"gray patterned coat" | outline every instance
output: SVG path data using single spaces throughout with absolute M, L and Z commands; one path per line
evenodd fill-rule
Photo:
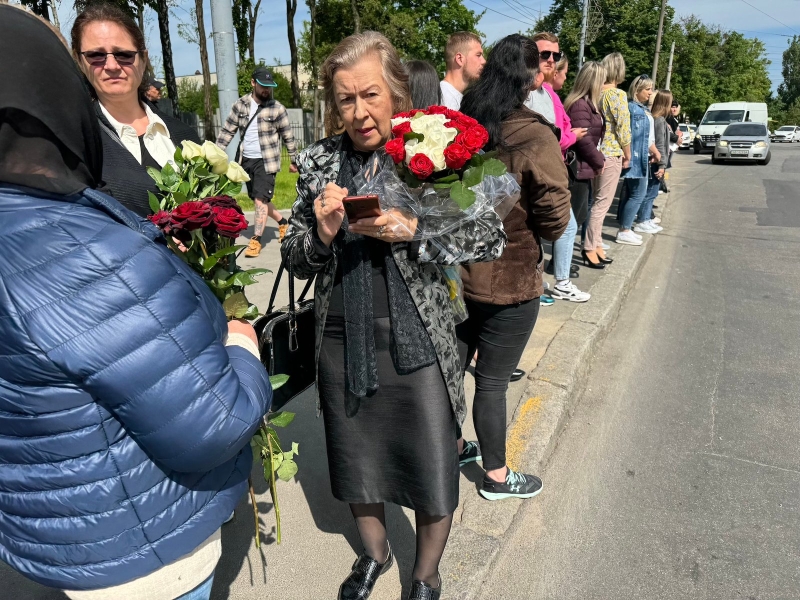
M 466 413 L 462 366 L 458 351 L 454 321 L 445 280 L 438 265 L 451 265 L 494 260 L 500 257 L 506 244 L 506 238 L 501 219 L 492 211 L 488 211 L 479 218 L 443 237 L 419 243 L 392 243 L 392 253 L 434 346 L 440 368 L 444 378 L 453 410 L 459 424 L 463 423 Z M 318 365 L 322 337 L 339 257 L 341 253 L 341 233 L 332 243 L 333 254 L 324 257 L 316 250 L 314 240 L 316 224 L 314 202 L 327 184 L 336 181 L 340 166 L 341 135 L 335 135 L 309 146 L 299 155 L 297 163 L 300 175 L 297 185 L 298 197 L 293 206 L 286 238 L 280 248 L 284 259 L 291 260 L 294 274 L 302 280 L 318 275 L 315 283 L 316 361 Z

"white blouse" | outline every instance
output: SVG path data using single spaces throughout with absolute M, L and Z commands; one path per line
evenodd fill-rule
M 144 145 L 154 160 L 162 167 L 169 162 L 174 164 L 175 147 L 171 140 L 167 126 L 161 118 L 152 111 L 148 105 L 144 104 L 144 108 L 149 122 L 144 135 Z M 103 113 L 117 133 L 121 141 L 126 148 L 141 165 L 142 160 L 140 145 L 136 131 L 132 126 L 119 123 L 107 110 L 101 103 L 100 105 Z

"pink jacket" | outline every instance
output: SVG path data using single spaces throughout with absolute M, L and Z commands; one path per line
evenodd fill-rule
M 560 146 L 563 154 L 566 158 L 566 150 L 577 142 L 575 134 L 571 131 L 572 127 L 571 121 L 565 110 L 561 100 L 550 84 L 544 82 L 543 86 L 550 96 L 553 102 L 555 115 L 555 121 L 554 125 L 561 130 Z

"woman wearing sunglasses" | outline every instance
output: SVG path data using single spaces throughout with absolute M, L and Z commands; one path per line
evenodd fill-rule
M 98 4 L 89 7 L 77 17 L 71 31 L 73 53 L 91 86 L 91 92 L 96 101 L 96 110 L 103 135 L 103 178 L 108 192 L 127 208 L 142 216 L 150 214 L 148 191 L 157 192 L 155 184 L 146 171 L 148 167 L 160 169 L 173 158 L 175 147 L 185 140 L 200 142 L 198 135 L 193 129 L 176 119 L 159 112 L 154 105 L 148 103 L 144 95 L 149 85 L 147 74 L 149 61 L 143 34 L 131 17 L 115 6 L 108 4 Z

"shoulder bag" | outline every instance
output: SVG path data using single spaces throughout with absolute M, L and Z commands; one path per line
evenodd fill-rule
M 287 375 L 289 381 L 273 392 L 272 411 L 280 410 L 283 406 L 313 385 L 316 377 L 315 352 L 315 327 L 314 300 L 305 298 L 314 281 L 313 277 L 307 282 L 298 300 L 295 303 L 294 277 L 290 259 L 283 259 L 274 284 L 266 314 L 258 319 L 254 324 L 259 343 L 261 361 L 270 375 Z M 289 289 L 289 306 L 273 310 L 278 288 L 284 271 L 288 271 Z

